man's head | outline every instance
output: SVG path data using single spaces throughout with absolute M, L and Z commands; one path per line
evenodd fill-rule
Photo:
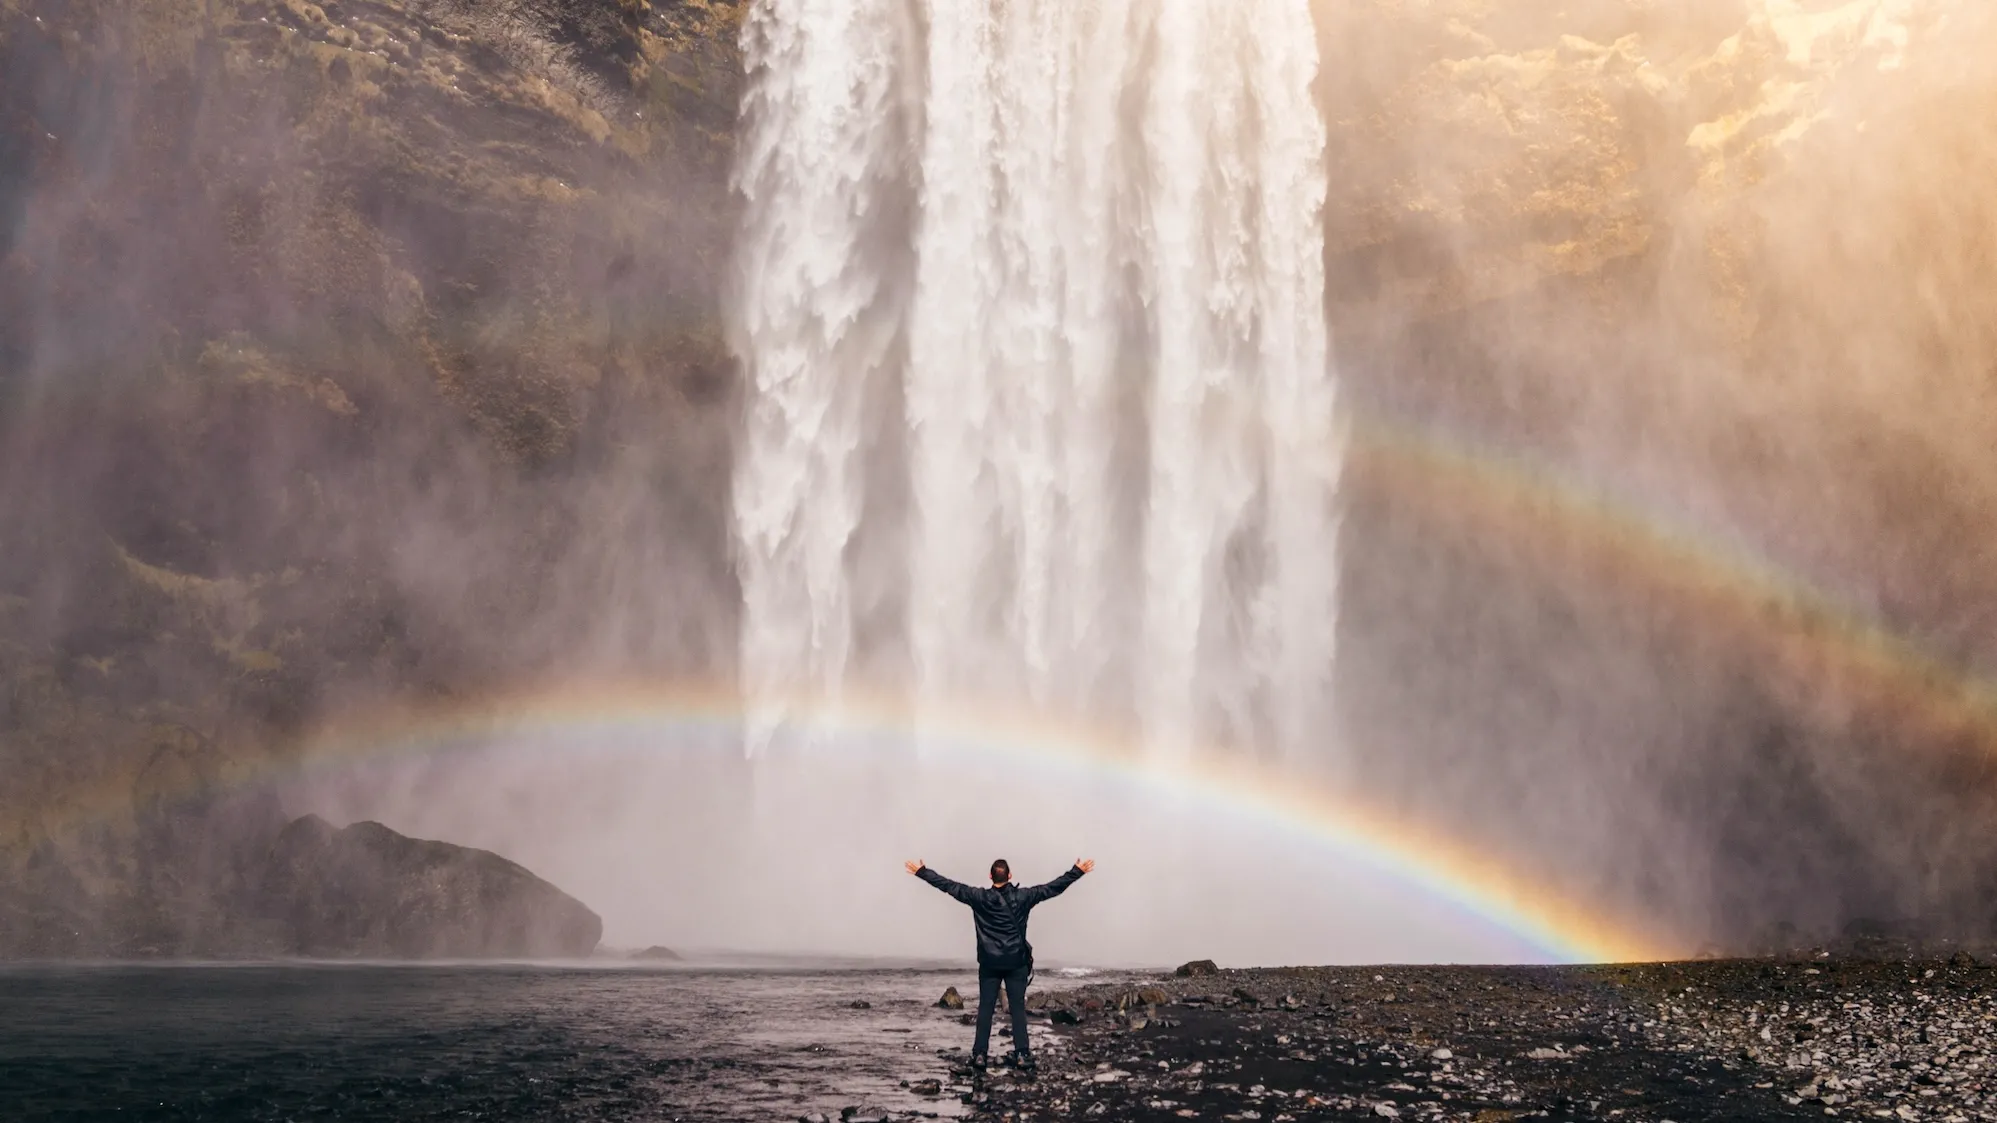
M 1007 861 L 1003 858 L 993 861 L 990 870 L 990 877 L 995 886 L 1007 884 L 1010 877 L 1010 869 Z

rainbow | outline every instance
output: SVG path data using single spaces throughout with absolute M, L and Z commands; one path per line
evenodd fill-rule
M 1754 657 L 1758 673 L 1806 711 L 1813 698 L 1829 698 L 1929 749 L 1940 749 L 1967 773 L 1988 780 L 1997 768 L 1997 688 L 1914 643 L 1846 610 L 1831 596 L 1766 561 L 1655 517 L 1598 491 L 1581 488 L 1523 460 L 1476 449 L 1423 431 L 1375 422 L 1354 426 L 1347 447 L 1347 494 L 1370 494 L 1420 518 L 1424 533 L 1435 539 L 1507 544 L 1540 573 L 1589 586 L 1638 590 L 1671 607 L 1683 623 Z
M 1147 762 L 1130 739 L 1086 726 L 965 705 L 915 707 L 886 694 L 848 691 L 839 700 L 804 700 L 784 707 L 787 722 L 820 735 L 823 751 L 856 751 L 864 743 L 920 741 L 925 751 L 999 761 L 1041 775 L 1111 779 L 1157 791 L 1190 804 L 1248 817 L 1334 854 L 1396 884 L 1416 889 L 1512 934 L 1558 962 L 1623 962 L 1660 959 L 1679 949 L 1675 942 L 1643 933 L 1637 925 L 1553 892 L 1450 840 L 1240 760 L 1207 759 L 1170 767 Z M 619 735 L 655 738 L 661 750 L 712 733 L 740 738 L 746 722 L 742 697 L 731 687 L 700 683 L 623 682 L 575 684 L 493 694 L 480 701 L 398 709 L 329 726 L 306 740 L 298 753 L 260 766 L 261 775 L 238 775 L 238 783 L 253 783 L 389 759 L 475 749 L 506 739 L 563 740 Z
M 1562 480 L 1527 463 L 1443 441 L 1431 434 L 1369 421 L 1353 426 L 1346 438 L 1348 496 L 1379 497 L 1416 512 L 1426 533 L 1473 542 L 1505 541 L 1555 572 L 1663 597 L 1761 657 L 1771 673 L 1793 683 L 1830 683 L 1899 728 L 1925 731 L 1933 743 L 1972 748 L 1987 769 L 1997 754 L 1997 697 L 1989 686 L 1848 612 L 1791 575 Z M 1263 767 L 1215 754 L 1175 767 L 1148 762 L 1129 737 L 1082 722 L 1015 713 L 988 705 L 916 706 L 892 695 L 854 690 L 836 701 L 802 700 L 786 708 L 793 721 L 829 733 L 832 748 L 872 738 L 914 739 L 951 753 L 1154 787 L 1186 801 L 1252 817 L 1509 931 L 1557 960 L 1607 962 L 1653 960 L 1686 950 L 1682 938 L 1569 897 L 1419 823 L 1291 782 Z M 243 788 L 371 761 L 471 750 L 505 739 L 563 740 L 611 732 L 651 737 L 666 752 L 700 734 L 739 735 L 747 720 L 744 700 L 733 686 L 698 681 L 615 681 L 527 685 L 490 691 L 476 698 L 399 706 L 337 719 L 282 751 L 237 754 L 222 785 Z M 130 798 L 107 783 L 88 798 L 41 811 L 45 828 L 111 812 Z

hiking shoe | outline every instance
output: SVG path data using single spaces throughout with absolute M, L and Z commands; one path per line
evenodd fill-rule
M 974 1072 L 981 1073 L 986 1072 L 989 1066 L 989 1061 L 987 1055 L 983 1054 L 973 1054 L 970 1059 L 969 1065 Z
M 1009 1063 L 1023 1073 L 1037 1073 L 1037 1062 L 1033 1055 L 1026 1053 L 1014 1052 L 1009 1059 Z

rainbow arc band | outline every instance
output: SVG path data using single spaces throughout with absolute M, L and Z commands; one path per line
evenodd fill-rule
M 1345 451 L 1347 489 L 1378 491 L 1445 534 L 1518 543 L 1564 568 L 1676 603 L 1772 656 L 1770 664 L 1800 682 L 1835 681 L 1836 695 L 1950 750 L 1986 777 L 1997 774 L 1997 689 L 1838 606 L 1804 581 L 1526 464 L 1423 431 L 1361 420 L 1334 436 Z M 1145 759 L 1131 738 L 1062 719 L 1026 718 L 988 706 L 913 704 L 890 695 L 849 689 L 837 702 L 804 700 L 783 707 L 791 721 L 845 738 L 921 739 L 925 747 L 1124 779 L 1245 812 L 1490 921 L 1560 961 L 1645 962 L 1683 952 L 1682 941 L 1556 893 L 1446 837 L 1228 758 L 1226 767 L 1197 760 L 1169 767 Z M 735 687 L 699 682 L 623 681 L 525 685 L 490 691 L 471 701 L 406 706 L 347 716 L 308 735 L 287 751 L 249 754 L 225 784 L 239 790 L 364 761 L 477 748 L 503 739 L 622 731 L 690 741 L 695 734 L 738 736 L 748 723 L 744 701 Z M 39 812 L 44 830 L 87 824 L 128 804 L 129 785 L 104 785 L 92 796 Z
M 869 743 L 921 744 L 925 752 L 1005 761 L 1083 780 L 1111 779 L 1153 789 L 1178 800 L 1238 812 L 1357 864 L 1367 871 L 1463 909 L 1561 962 L 1652 962 L 1680 951 L 1672 937 L 1643 933 L 1637 925 L 1552 891 L 1455 842 L 1231 757 L 1164 765 L 1145 758 L 1133 740 L 1073 722 L 1028 718 L 969 705 L 914 705 L 889 695 L 850 690 L 836 701 L 799 700 L 781 708 L 790 727 L 818 734 L 827 751 Z M 523 739 L 627 735 L 656 736 L 666 745 L 741 736 L 748 723 L 743 698 L 732 688 L 697 682 L 580 683 L 494 694 L 476 702 L 385 711 L 329 726 L 306 740 L 294 755 L 236 783 L 274 782 L 313 771 Z

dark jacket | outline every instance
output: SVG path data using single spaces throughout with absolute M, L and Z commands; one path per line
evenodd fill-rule
M 976 887 L 953 881 L 924 866 L 917 874 L 921 879 L 972 908 L 977 940 L 977 958 L 981 969 L 1004 972 L 1032 966 L 1032 948 L 1026 937 L 1027 922 L 1032 907 L 1061 893 L 1084 875 L 1080 867 L 1073 867 L 1052 881 L 1041 885 L 1022 888 L 1009 882 L 1001 887 Z

